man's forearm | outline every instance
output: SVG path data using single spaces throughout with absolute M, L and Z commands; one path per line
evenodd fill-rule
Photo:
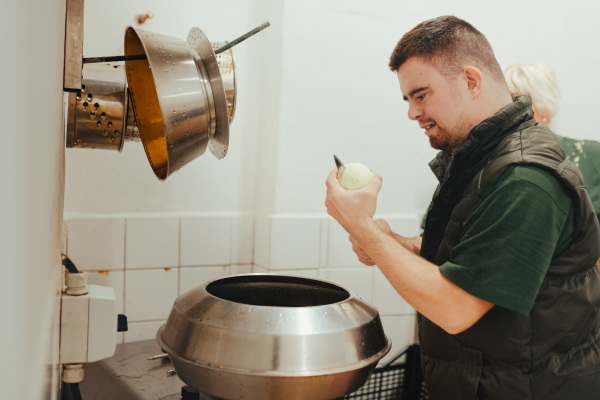
M 399 235 L 386 233 L 373 224 L 366 223 L 355 230 L 352 234 L 360 245 L 379 268 L 399 294 L 419 312 L 450 333 L 457 333 L 468 328 L 490 309 L 493 305 L 467 293 L 447 279 L 441 272 L 438 266 L 420 257 L 421 238 L 405 238 Z
M 394 240 L 412 253 L 418 256 L 420 255 L 421 245 L 422 241 L 422 237 L 417 237 L 407 238 L 400 235 L 392 232 L 390 235 L 394 238 Z

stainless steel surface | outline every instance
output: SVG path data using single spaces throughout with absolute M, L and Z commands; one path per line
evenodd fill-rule
M 213 155 L 221 160 L 227 153 L 229 141 L 229 115 L 225 90 L 221 76 L 218 63 L 211 44 L 206 36 L 201 29 L 194 27 L 189 31 L 187 39 L 188 46 L 195 51 L 194 54 L 196 62 L 200 68 L 205 68 L 207 72 L 209 85 L 212 91 L 214 104 L 214 111 L 216 119 L 216 128 L 210 135 L 208 146 Z
M 138 29 L 127 27 L 125 34 L 125 56 L 146 54 L 147 60 L 125 60 L 126 70 L 131 99 L 140 135 L 150 163 L 156 176 L 162 180 L 205 152 L 209 140 L 215 133 L 215 108 L 218 102 L 223 104 L 226 113 L 226 103 L 224 91 L 215 93 L 210 81 L 210 73 L 207 75 L 186 42 L 175 38 Z
M 159 353 L 160 349 L 155 340 L 136 342 L 117 345 L 114 356 L 94 363 L 85 364 L 85 379 L 79 384 L 83 400 L 180 400 L 182 387 L 186 384 L 175 375 L 167 375 L 168 370 L 172 369 L 172 365 L 168 358 L 164 358 L 151 361 L 146 360 L 148 356 Z M 201 393 L 200 400 L 215 400 Z
M 69 92 L 77 92 L 81 90 L 82 80 L 83 46 L 83 31 L 84 9 L 84 0 L 67 0 L 66 5 L 65 40 L 64 67 L 63 86 L 63 90 Z
M 354 391 L 364 384 L 377 363 L 390 349 L 391 343 L 384 333 L 377 309 L 358 298 L 340 286 L 322 280 L 287 276 L 250 274 L 227 277 L 205 284 L 182 295 L 176 300 L 166 323 L 157 331 L 157 340 L 162 350 L 168 354 L 180 379 L 201 391 L 220 399 L 273 400 L 303 400 L 334 399 Z
M 218 54 L 216 56 L 225 92 L 227 103 L 229 124 L 231 124 L 234 118 L 236 103 L 236 95 L 235 64 L 233 52 L 229 49 Z M 211 42 L 212 49 L 216 49 L 228 42 Z
M 64 90 L 76 94 L 67 96 L 66 147 L 73 147 L 121 150 L 125 140 L 141 141 L 155 175 L 162 180 L 205 152 L 207 147 L 219 160 L 227 154 L 229 142 L 229 125 L 235 116 L 236 98 L 235 66 L 231 46 L 244 40 L 242 36 L 231 43 L 212 44 L 199 28 L 191 28 L 186 42 L 170 37 L 129 27 L 125 31 L 124 56 L 116 56 L 83 58 L 83 0 L 67 0 Z M 126 80 L 96 79 L 96 71 L 101 67 L 106 74 L 106 66 L 125 61 Z M 105 104 L 87 98 L 91 89 L 98 95 L 106 95 Z M 102 92 L 103 87 L 115 86 L 115 93 Z M 267 27 L 267 23 L 248 33 L 247 37 Z M 111 106 L 110 115 L 105 109 Z M 220 50 L 216 56 L 213 48 Z
M 127 118 L 125 136 L 125 140 L 128 141 L 141 142 L 141 138 L 137 124 L 135 114 L 132 107 L 132 103 L 130 97 L 129 89 L 127 89 L 127 97 L 128 101 L 127 102 L 128 106 L 127 111 Z
M 122 150 L 125 137 L 125 130 L 127 115 L 127 93 L 124 68 L 123 63 L 103 63 L 99 64 L 84 64 L 82 72 L 83 76 L 80 92 L 69 92 L 68 97 L 66 147 L 71 148 L 87 148 L 117 150 Z
M 168 356 L 168 354 L 164 353 L 162 354 L 156 355 L 148 357 L 147 356 L 147 360 L 154 360 L 163 358 L 167 358 Z

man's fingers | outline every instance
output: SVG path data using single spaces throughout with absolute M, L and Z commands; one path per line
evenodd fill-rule
M 338 171 L 337 168 L 335 168 L 331 170 L 326 180 L 326 185 L 328 189 L 332 188 L 335 184 L 339 185 L 337 178 Z
M 372 187 L 376 190 L 375 193 L 378 194 L 382 187 L 382 183 L 383 179 L 382 176 L 378 175 L 374 175 L 371 181 L 367 187 Z
M 374 266 L 375 264 L 370 258 L 366 259 L 362 259 L 361 257 L 358 257 L 359 262 L 360 262 L 367 266 Z
M 352 249 L 355 253 L 356 254 L 359 261 L 364 264 L 368 266 L 371 266 L 376 265 L 375 264 L 368 254 L 359 246 L 353 238 L 352 236 L 349 236 L 349 239 L 352 244 Z

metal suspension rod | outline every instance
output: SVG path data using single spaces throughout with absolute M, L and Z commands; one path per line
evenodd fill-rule
M 128 61 L 139 60 L 143 60 L 147 59 L 146 55 L 134 55 L 126 56 L 117 56 L 99 57 L 83 58 L 83 63 L 92 63 L 109 62 Z
M 270 22 L 265 22 L 265 23 L 241 36 L 229 43 L 216 50 L 215 49 L 215 54 L 218 54 L 229 49 L 230 48 L 247 39 L 259 32 L 270 26 Z

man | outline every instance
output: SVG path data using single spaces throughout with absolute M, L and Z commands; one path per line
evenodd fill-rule
M 594 264 L 600 255 L 600 229 L 579 170 L 565 158 L 559 139 L 534 120 L 529 96 L 511 98 L 500 67 L 486 38 L 467 22 L 448 15 L 423 22 L 404 35 L 390 57 L 390 68 L 397 73 L 403 98 L 408 102 L 408 116 L 422 127 L 432 146 L 442 151 L 429 165 L 440 182 L 430 205 L 422 238 L 405 238 L 393 233 L 385 220 L 373 220 L 382 179 L 378 175 L 362 190 L 344 190 L 337 181 L 335 168 L 327 179 L 326 209 L 348 233 L 361 263 L 377 265 L 397 291 L 418 311 L 423 373 L 431 399 L 541 399 L 596 399 L 600 397 L 600 278 Z

